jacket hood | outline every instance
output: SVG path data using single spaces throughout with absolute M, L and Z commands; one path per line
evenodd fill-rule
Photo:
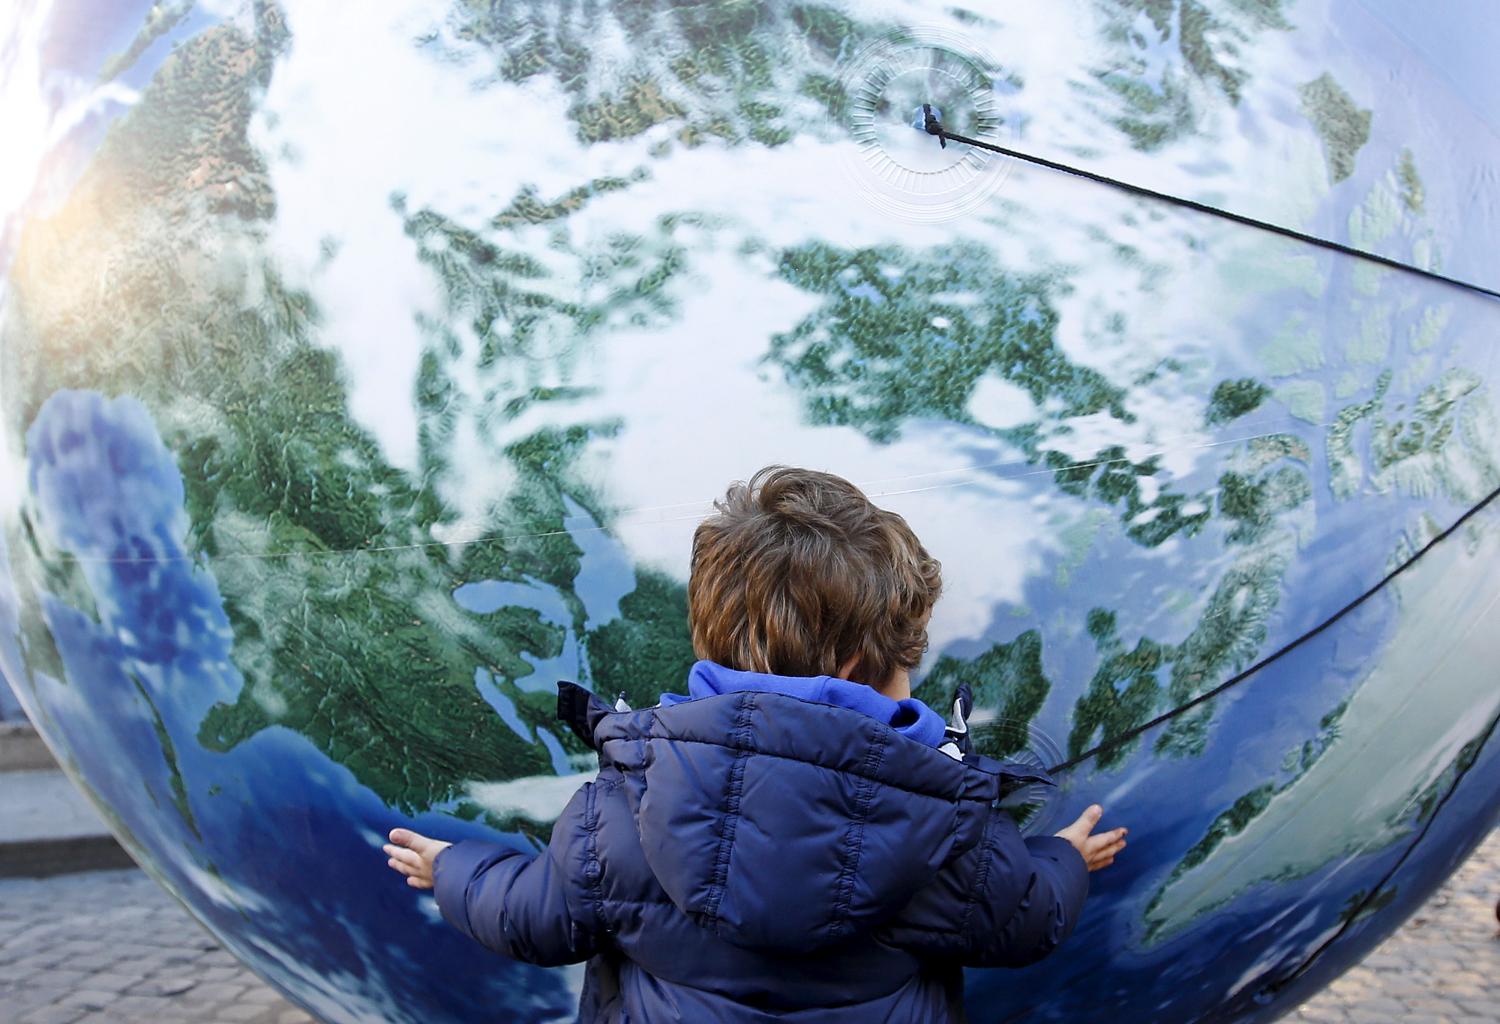
M 624 774 L 642 854 L 668 898 L 685 914 L 729 943 L 751 949 L 801 953 L 837 943 L 892 916 L 954 856 L 964 818 L 988 809 L 1007 782 L 1051 781 L 1043 772 L 974 755 L 954 759 L 933 745 L 942 738 L 942 720 L 918 701 L 894 702 L 859 684 L 847 684 L 895 707 L 894 711 L 876 702 L 857 710 L 838 701 L 865 704 L 865 697 L 818 676 L 788 684 L 789 677 L 761 677 L 700 663 L 689 677 L 689 697 L 668 696 L 655 708 L 617 712 L 572 683 L 560 686 L 559 714 L 599 752 L 602 767 L 616 767 Z M 934 721 L 937 740 L 928 742 Z
M 659 706 L 669 707 L 691 700 L 731 693 L 751 691 L 778 693 L 808 701 L 833 705 L 859 712 L 886 724 L 903 736 L 927 746 L 938 747 L 943 740 L 945 724 L 940 716 L 923 702 L 911 697 L 899 700 L 884 696 L 868 685 L 831 676 L 795 677 L 731 669 L 711 661 L 701 660 L 693 665 L 688 676 L 688 696 L 663 692 Z

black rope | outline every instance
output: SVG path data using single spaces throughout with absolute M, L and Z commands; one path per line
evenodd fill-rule
M 1316 626 L 1213 689 L 1147 722 L 1048 769 L 1049 775 L 1071 768 L 1088 758 L 1123 745 L 1155 726 L 1169 720 L 1241 683 L 1265 667 L 1322 632 L 1363 603 L 1453 534 L 1466 522 L 1500 497 L 1498 486 L 1461 515 L 1448 527 L 1368 589 Z M 1469 771 L 1478 762 L 1500 723 L 1500 713 L 1493 717 L 1480 737 L 1469 762 L 1459 768 L 1452 784 L 1434 806 L 1426 822 L 1404 852 L 1352 910 L 1337 931 L 1307 955 L 1296 968 L 1284 976 L 1268 983 L 1259 990 L 1262 995 L 1273 997 L 1305 974 L 1320 957 L 1351 928 L 1415 851 Z M 1033 1008 L 1029 1007 L 1007 1020 L 1022 1020 Z
M 1369 906 L 1416 849 L 1436 821 L 1443 807 L 1454 794 L 1469 771 L 1479 761 L 1486 746 L 1500 724 L 1500 713 L 1493 717 L 1480 737 L 1470 760 L 1457 771 L 1452 785 L 1434 806 L 1426 822 L 1408 847 L 1361 901 L 1348 914 L 1347 918 L 1336 932 L 1305 957 L 1294 971 L 1260 988 L 1262 994 L 1273 996 L 1305 974 L 1316 960 L 1346 933 L 1359 919 L 1365 908 Z
M 929 103 L 922 104 L 924 130 L 937 138 L 943 148 L 952 140 L 1147 197 L 1222 218 L 1491 297 L 1500 299 L 1500 291 L 1397 261 L 1381 255 L 1189 199 L 1168 194 L 1071 165 L 947 131 Z M 1226 681 L 1196 697 L 1048 769 L 1049 774 L 1067 770 L 1095 755 L 1121 747 L 1150 729 L 1184 713 L 1235 686 L 1325 630 L 1374 595 L 1500 495 L 1497 487 L 1415 554 L 1323 622 Z
M 1240 684 L 1261 670 L 1327 629 L 1381 590 L 1455 532 L 1466 522 L 1500 496 L 1500 487 L 1497 487 L 1455 520 L 1450 526 L 1434 537 L 1412 556 L 1387 573 L 1382 579 L 1335 612 L 1331 616 L 1249 667 L 1202 694 L 1161 714 L 1147 722 L 1132 728 L 1048 769 L 1049 774 L 1073 768 L 1090 757 L 1121 747 L 1152 728 L 1176 717 Z
M 1336 932 L 1307 955 L 1292 972 L 1261 987 L 1257 993 L 1258 997 L 1272 998 L 1305 974 L 1324 953 L 1358 921 L 1365 908 L 1374 900 L 1420 844 L 1437 819 L 1443 807 L 1454 794 L 1465 776 L 1480 759 L 1486 746 L 1500 724 L 1500 715 L 1495 715 L 1481 737 L 1468 764 L 1462 766 L 1456 774 L 1453 784 L 1434 807 L 1428 819 L 1411 843 L 1394 864 L 1369 891 Z M 1027 1019 L 1036 1006 L 1029 1005 L 1006 1019 L 1006 1024 Z
M 949 132 L 944 128 L 929 104 L 923 103 L 925 132 L 937 137 L 943 147 L 951 140 L 1120 189 L 1138 195 L 1170 203 L 1293 239 L 1478 293 L 1493 298 L 1500 298 L 1500 291 L 1418 267 L 1368 251 L 1186 198 L 1175 196 L 1078 167 L 984 141 Z
M 946 131 L 928 104 L 923 104 L 925 131 L 937 137 L 944 149 L 949 139 L 1146 197 L 1214 216 L 1494 298 L 1500 298 L 1500 291 L 1404 263 L 1372 252 L 1178 196 L 1174 196 L 1102 174 L 1013 149 Z M 1154 727 L 1179 716 L 1243 682 L 1341 620 L 1435 548 L 1500 495 L 1498 486 L 1410 557 L 1326 619 L 1246 669 L 1196 697 L 1048 769 L 1049 775 L 1072 768 L 1092 757 L 1123 746 Z M 1500 713 L 1486 727 L 1468 763 L 1459 767 L 1452 784 L 1434 806 L 1424 825 L 1403 853 L 1350 912 L 1338 930 L 1307 955 L 1293 971 L 1261 988 L 1261 995 L 1275 995 L 1304 975 L 1360 918 L 1421 843 L 1473 765 L 1477 763 L 1500 723 Z

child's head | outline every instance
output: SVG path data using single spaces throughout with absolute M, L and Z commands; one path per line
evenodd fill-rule
M 715 506 L 717 513 L 698 526 L 694 534 L 689 591 L 689 618 L 695 655 L 731 668 L 785 675 L 838 675 L 848 665 L 848 678 L 880 687 L 899 669 L 913 669 L 926 648 L 926 621 L 941 591 L 940 565 L 926 551 L 900 515 L 876 507 L 857 487 L 837 475 L 772 465 L 757 472 L 748 483 L 735 483 Z

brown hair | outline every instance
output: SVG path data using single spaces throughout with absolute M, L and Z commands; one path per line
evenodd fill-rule
M 699 525 L 694 533 L 689 588 L 689 619 L 695 656 L 736 669 L 788 675 L 832 675 L 857 656 L 852 678 L 879 687 L 899 668 L 914 668 L 927 646 L 925 619 L 941 592 L 940 564 L 925 550 L 901 515 L 876 507 L 855 485 L 830 473 L 768 465 L 746 482 L 736 482 L 714 506 L 717 513 Z

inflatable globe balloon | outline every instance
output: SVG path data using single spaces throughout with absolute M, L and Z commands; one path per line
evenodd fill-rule
M 1480 839 L 1500 808 L 1500 572 L 1497 242 L 1500 105 L 1491 64 L 1500 26 L 1477 0 L 1436 6 L 1393 0 L 714 0 L 705 3 L 422 0 L 347 6 L 307 0 L 23 0 L 0 19 L 0 422 L 0 663 L 30 718 L 133 856 L 244 963 L 323 1021 L 572 1020 L 583 968 L 543 969 L 491 955 L 441 922 L 431 898 L 398 884 L 378 847 L 392 826 L 536 849 L 596 761 L 554 717 L 558 679 L 645 707 L 682 684 L 690 661 L 685 596 L 691 530 L 729 483 L 773 462 L 832 470 L 907 518 L 946 573 L 916 694 L 944 709 L 961 681 L 974 687 L 979 749 L 1052 767 L 1057 784 L 1014 805 L 1027 831 L 1055 830 L 1095 800 L 1132 833 L 1127 855 L 1096 876 L 1081 924 L 1059 954 L 1021 971 L 969 971 L 966 998 L 973 1021 L 1272 1021 L 1356 962 L 1427 897 Z

